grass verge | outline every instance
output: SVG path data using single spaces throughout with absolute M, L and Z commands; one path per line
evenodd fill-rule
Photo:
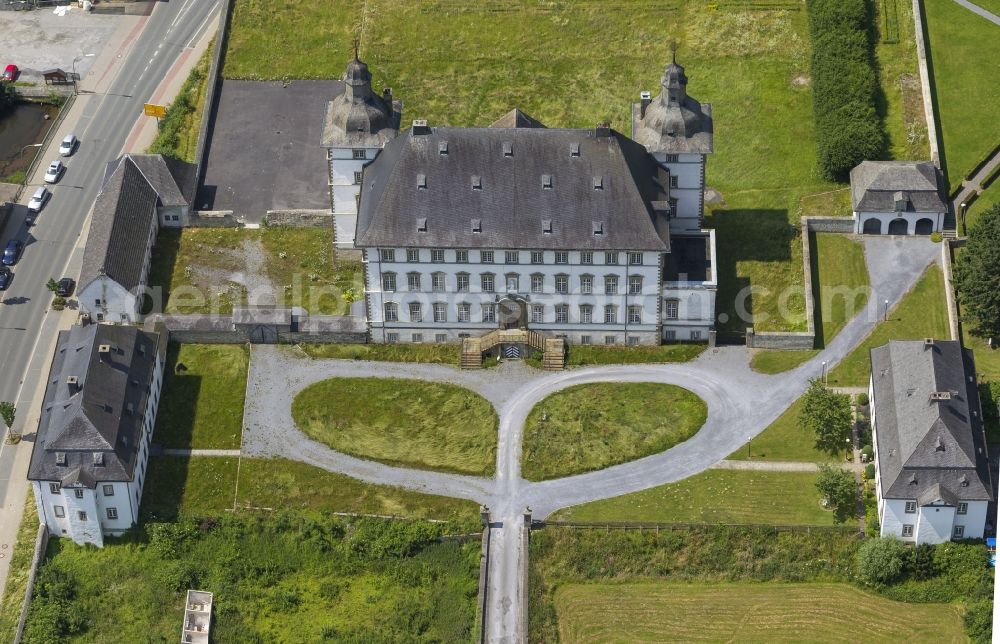
M 298 345 L 299 349 L 311 358 L 322 359 L 341 359 L 444 364 L 459 365 L 461 349 L 458 343 L 442 343 L 440 344 L 306 344 Z
M 815 486 L 816 473 L 727 470 L 710 470 L 683 480 L 637 492 L 559 510 L 551 519 L 574 522 L 636 522 L 832 526 L 832 514 L 819 506 L 820 496 Z
M 551 479 L 603 468 L 664 451 L 694 435 L 704 423 L 707 416 L 707 405 L 693 393 L 677 386 L 654 383 L 596 383 L 573 386 L 551 395 L 538 403 L 528 415 L 524 432 L 522 462 L 522 476 L 529 480 Z
M 949 604 L 911 604 L 885 599 L 844 583 L 802 583 L 780 584 L 644 582 L 633 583 L 572 584 L 559 587 L 554 594 L 554 607 L 558 616 L 560 639 L 563 643 L 605 641 L 753 641 L 786 642 L 799 641 L 856 642 L 860 628 L 872 641 L 911 641 L 964 642 L 962 615 L 959 607 Z
M 249 353 L 246 345 L 207 345 L 170 343 L 167 355 L 162 399 L 158 412 L 154 440 L 167 448 L 220 449 L 235 449 L 240 447 Z
M 474 392 L 449 384 L 390 378 L 334 378 L 306 386 L 292 402 L 292 415 L 299 428 L 310 437 L 345 453 L 390 464 L 476 475 L 490 475 L 495 471 L 497 415 L 490 403 Z
M 205 98 L 207 93 L 213 43 L 211 41 L 206 50 L 194 67 L 173 102 L 167 109 L 166 116 L 159 122 L 157 135 L 147 151 L 152 154 L 160 154 L 192 163 L 196 163 L 197 141 L 205 106 Z
M 703 344 L 669 344 L 671 345 L 647 346 L 619 347 L 588 345 L 573 345 L 568 348 L 566 366 L 582 366 L 612 364 L 669 363 L 687 362 L 699 356 L 708 346 Z
M 888 314 L 888 319 L 877 324 L 871 334 L 828 374 L 828 385 L 842 387 L 867 385 L 870 372 L 870 349 L 886 344 L 890 340 L 916 340 L 929 337 L 943 339 L 950 338 L 950 331 L 945 297 L 943 276 L 940 268 L 935 264 L 928 268 L 912 290 Z
M 749 457 L 747 446 L 742 446 L 727 458 L 731 460 L 791 461 L 796 462 L 832 462 L 840 459 L 816 448 L 814 435 L 799 425 L 799 416 L 802 405 L 801 397 L 760 434 L 750 441 Z
M 5 588 L 0 603 L 0 640 L 10 642 L 14 641 L 25 593 L 32 560 L 34 555 L 34 547 L 39 525 L 33 495 L 29 492 L 24 507 L 21 522 L 13 549 L 4 550 L 5 555 L 10 558 Z

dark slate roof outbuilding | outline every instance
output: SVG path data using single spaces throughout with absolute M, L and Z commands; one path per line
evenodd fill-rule
M 853 169 L 850 175 L 853 211 L 858 212 L 892 212 L 897 210 L 897 200 L 904 203 L 903 212 L 944 213 L 948 210 L 941 193 L 943 184 L 942 173 L 929 161 L 864 161 Z
M 609 128 L 583 129 L 553 129 L 533 127 L 495 128 L 416 127 L 390 142 L 364 170 L 355 244 L 359 247 L 418 247 L 572 249 L 621 249 L 663 251 L 669 250 L 668 213 L 669 177 L 642 146 Z
M 145 411 L 158 354 L 162 363 L 166 345 L 166 334 L 144 332 L 133 327 L 109 325 L 87 325 L 60 332 L 47 383 L 38 432 L 32 452 L 28 480 L 58 481 L 66 485 L 81 485 L 92 488 L 99 482 L 132 480 L 136 468 Z
M 993 493 L 988 467 L 986 445 L 972 353 L 956 341 L 891 341 L 887 344 L 871 350 L 871 357 L 878 459 L 883 498 L 916 499 L 922 504 L 993 499 Z

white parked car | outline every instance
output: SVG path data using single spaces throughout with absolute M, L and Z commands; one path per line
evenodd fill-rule
M 60 145 L 59 151 L 62 156 L 71 156 L 74 152 L 79 141 L 77 137 L 73 134 L 68 134 L 62 141 Z
M 44 181 L 48 183 L 54 183 L 58 182 L 65 168 L 64 164 L 60 160 L 55 160 L 50 163 L 44 176 Z
M 29 212 L 38 213 L 44 206 L 51 195 L 50 191 L 45 186 L 39 186 L 28 203 L 28 208 Z

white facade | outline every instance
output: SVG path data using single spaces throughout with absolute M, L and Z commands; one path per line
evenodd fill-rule
M 941 231 L 944 224 L 945 212 L 860 212 L 854 211 L 854 233 L 861 234 L 905 235 L 928 234 Z
M 689 153 L 668 155 L 657 151 L 653 156 L 659 164 L 670 172 L 670 194 L 675 215 L 671 222 L 671 231 L 700 232 L 703 218 L 705 169 L 706 155 Z
M 377 156 L 380 148 L 348 147 L 330 147 L 327 152 L 329 163 L 329 181 L 331 197 L 331 207 L 334 214 L 335 230 L 335 245 L 339 248 L 353 248 L 361 186 L 363 167 Z
M 137 459 L 132 479 L 127 481 L 97 481 L 94 489 L 78 483 L 64 488 L 59 481 L 32 481 L 32 485 L 39 521 L 47 526 L 51 536 L 65 536 L 82 545 L 89 543 L 102 548 L 104 535 L 120 536 L 137 522 L 147 467 L 150 447 L 162 385 L 163 363 L 157 353 L 139 441 Z

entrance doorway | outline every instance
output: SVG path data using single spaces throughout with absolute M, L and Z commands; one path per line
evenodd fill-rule
M 888 233 L 890 235 L 906 235 L 908 231 L 908 222 L 902 218 L 897 218 L 890 221 Z
M 503 330 L 523 328 L 526 327 L 526 307 L 525 302 L 507 297 L 500 300 L 498 309 L 498 322 L 499 328 Z

